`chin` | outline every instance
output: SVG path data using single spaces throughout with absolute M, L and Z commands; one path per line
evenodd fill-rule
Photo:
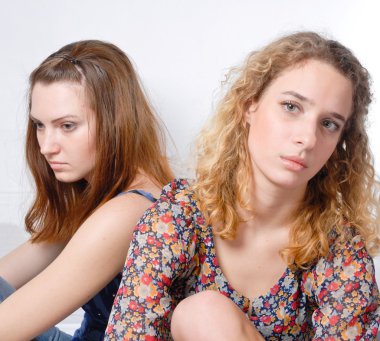
M 66 176 L 62 174 L 56 174 L 55 176 L 58 181 L 64 183 L 73 183 L 78 181 L 82 179 L 82 177 Z
M 272 179 L 272 183 L 276 185 L 278 187 L 290 190 L 300 188 L 306 188 L 307 182 L 308 181 L 302 181 L 299 176 L 295 177 L 290 177 L 277 178 L 273 180 Z

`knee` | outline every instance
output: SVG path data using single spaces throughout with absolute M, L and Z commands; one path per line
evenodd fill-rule
M 205 330 L 207 325 L 205 317 L 209 318 L 215 305 L 215 301 L 221 296 L 218 292 L 212 291 L 204 291 L 188 297 L 180 302 L 174 310 L 171 321 L 171 331 L 172 335 L 175 340 L 192 340 L 196 339 L 200 340 L 200 332 Z
M 243 327 L 238 319 L 230 318 L 238 312 L 242 314 L 233 302 L 229 299 L 216 291 L 204 291 L 191 296 L 185 299 L 178 304 L 173 313 L 171 323 L 171 331 L 172 335 L 175 340 L 219 340 L 223 339 L 223 334 L 228 329 L 237 331 Z
M 178 319 L 182 317 L 191 316 L 196 312 L 198 316 L 201 315 L 210 313 L 219 306 L 224 299 L 228 299 L 218 292 L 208 290 L 193 295 L 188 297 L 180 302 L 175 309 L 173 314 L 173 318 L 178 316 Z

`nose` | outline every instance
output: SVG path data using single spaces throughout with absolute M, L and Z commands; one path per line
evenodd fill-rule
M 296 130 L 294 137 L 294 143 L 295 143 L 300 146 L 304 149 L 308 150 L 313 149 L 317 142 L 317 123 L 312 121 L 309 121 L 305 120 L 302 124 L 299 124 Z
M 58 141 L 56 136 L 53 131 L 52 131 L 45 129 L 45 131 L 41 132 L 37 132 L 37 137 L 40 148 L 40 151 L 45 157 L 53 154 L 57 154 L 58 153 L 60 149 Z

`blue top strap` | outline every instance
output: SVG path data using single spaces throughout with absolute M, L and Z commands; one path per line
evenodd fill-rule
M 150 193 L 143 190 L 137 189 L 131 189 L 133 190 L 123 191 L 125 192 L 121 192 L 117 195 L 120 195 L 129 193 L 133 193 L 138 194 L 145 197 L 145 198 L 154 203 L 157 199 L 153 197 L 154 196 Z

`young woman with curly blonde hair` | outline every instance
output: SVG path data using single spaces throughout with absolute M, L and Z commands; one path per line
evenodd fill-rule
M 332 340 L 375 339 L 380 321 L 379 292 L 376 284 L 372 257 L 379 250 L 379 184 L 376 180 L 366 129 L 366 120 L 371 97 L 368 72 L 348 49 L 339 43 L 312 32 L 300 32 L 283 37 L 250 54 L 242 67 L 231 71 L 231 83 L 213 118 L 200 135 L 195 182 L 177 180 L 165 187 L 159 201 L 147 211 L 135 229 L 122 280 L 114 305 L 106 335 L 106 340 L 116 340 L 123 335 L 129 340 L 143 335 L 152 339 L 199 340 Z

